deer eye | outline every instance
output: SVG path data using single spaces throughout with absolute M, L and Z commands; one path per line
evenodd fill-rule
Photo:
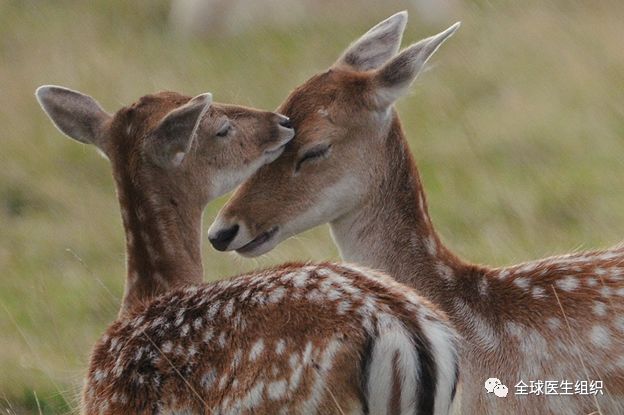
M 223 137 L 227 136 L 231 129 L 231 125 L 230 122 L 227 122 L 223 124 L 216 133 L 216 136 L 219 137 Z
M 296 164 L 295 171 L 297 171 L 301 168 L 302 164 L 308 162 L 322 158 L 328 155 L 331 148 L 331 144 L 323 144 L 312 148 L 303 153 L 303 154 L 299 159 Z

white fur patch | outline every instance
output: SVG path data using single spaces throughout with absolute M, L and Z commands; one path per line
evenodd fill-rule
M 264 340 L 261 338 L 254 343 L 249 354 L 249 360 L 254 361 L 258 359 L 264 350 Z
M 457 363 L 457 352 L 455 348 L 455 334 L 446 327 L 437 322 L 421 319 L 421 326 L 425 337 L 429 342 L 431 346 L 431 350 L 434 355 L 434 361 L 436 366 L 437 378 L 435 401 L 435 415 L 444 415 L 450 413 L 452 391 L 455 381 L 455 371 Z
M 325 392 L 327 383 L 326 379 L 327 375 L 333 368 L 333 361 L 342 344 L 338 339 L 331 339 L 317 360 L 318 368 L 314 368 L 315 380 L 312 386 L 311 392 L 307 400 L 301 404 L 301 413 L 315 413 L 318 409 L 320 400 Z
M 556 281 L 556 286 L 560 289 L 564 291 L 569 292 L 573 291 L 579 287 L 579 283 L 578 279 L 572 276 L 568 276 Z
M 275 349 L 276 354 L 281 355 L 285 350 L 286 343 L 284 339 L 281 339 L 277 341 Z
M 381 315 L 379 319 L 379 335 L 374 345 L 370 365 L 368 384 L 368 394 L 371 414 L 385 414 L 390 404 L 389 400 L 392 395 L 394 372 L 394 358 L 398 357 L 399 374 L 401 391 L 401 413 L 407 413 L 408 409 L 414 402 L 414 393 L 419 390 L 418 381 L 420 374 L 418 370 L 420 364 L 416 350 L 409 334 L 403 326 L 395 318 Z
M 274 400 L 278 400 L 283 399 L 286 395 L 287 387 L 288 385 L 286 380 L 282 379 L 282 380 L 272 382 L 267 385 L 267 392 L 269 399 Z
M 560 328 L 561 328 L 561 320 L 560 320 L 557 318 L 551 317 L 546 319 L 547 326 L 552 330 L 556 330 Z
M 608 347 L 611 343 L 611 337 L 609 331 L 603 326 L 597 325 L 591 328 L 590 336 L 592 343 L 597 346 L 603 348 Z
M 530 281 L 525 277 L 521 277 L 514 279 L 514 281 L 513 281 L 515 285 L 525 291 L 527 290 L 530 284 Z
M 606 315 L 606 307 L 605 303 L 597 301 L 595 301 L 593 307 L 593 313 L 597 316 L 602 317 Z
M 538 286 L 534 286 L 531 291 L 533 298 L 537 299 L 544 298 L 545 296 L 545 292 L 544 288 Z
M 270 293 L 268 297 L 268 301 L 271 303 L 277 303 L 283 299 L 286 293 L 286 289 L 283 287 L 277 287 Z

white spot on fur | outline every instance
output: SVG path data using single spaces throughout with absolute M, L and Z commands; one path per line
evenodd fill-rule
M 453 270 L 447 265 L 442 263 L 438 263 L 436 266 L 436 270 L 439 275 L 439 276 L 448 281 L 452 281 L 453 280 L 455 276 Z
M 240 401 L 240 405 L 243 410 L 250 410 L 259 405 L 262 401 L 263 394 L 265 386 L 264 382 L 261 381 L 254 385 L 245 397 Z
M 216 379 L 216 369 L 212 368 L 209 370 L 202 376 L 201 381 L 201 386 L 206 390 L 212 387 Z
M 537 330 L 531 329 L 527 329 L 525 335 L 520 338 L 520 351 L 525 357 L 530 356 L 536 357 L 541 356 L 548 356 L 548 343 L 544 337 Z
M 234 369 L 238 367 L 239 367 L 240 364 L 242 359 L 242 351 L 240 348 L 236 350 L 232 358 L 231 364 L 231 368 Z
M 597 285 L 597 281 L 596 278 L 590 277 L 585 280 L 587 286 L 592 287 L 596 286 Z
M 604 303 L 597 301 L 595 301 L 593 307 L 593 311 L 596 316 L 598 316 L 602 317 L 606 315 L 606 306 Z
M 282 355 L 285 349 L 286 343 L 284 339 L 279 339 L 276 344 L 275 351 L 277 355 Z
M 219 384 L 218 386 L 220 390 L 223 390 L 228 382 L 229 378 L 227 374 L 224 374 L 220 379 Z
M 344 301 L 339 302 L 337 308 L 337 313 L 340 315 L 344 315 L 351 307 L 351 303 L 348 301 L 344 300 Z
M 341 293 L 337 290 L 333 289 L 329 289 L 326 294 L 328 300 L 329 299 L 331 301 L 335 301 L 339 299 L 341 297 Z
M 485 297 L 487 294 L 488 289 L 489 285 L 488 279 L 484 277 L 482 278 L 481 278 L 478 284 L 478 289 L 480 296 Z
M 568 276 L 556 281 L 556 286 L 560 289 L 564 291 L 570 292 L 578 288 L 579 284 L 579 282 L 577 278 L 570 276 Z
M 161 347 L 161 351 L 164 353 L 170 353 L 172 350 L 173 346 L 171 342 L 169 341 L 167 341 L 163 343 Z
M 206 314 L 207 320 L 211 320 L 215 317 L 219 310 L 221 305 L 219 300 L 214 302 L 214 303 L 210 305 L 208 309 Z
M 530 262 L 522 266 L 517 269 L 517 273 L 524 274 L 534 271 L 537 266 L 538 263 L 534 262 Z
M 184 319 L 184 315 L 185 311 L 184 309 L 180 309 L 177 313 L 176 319 L 174 323 L 175 326 L 178 327 L 183 323 Z
M 307 365 L 311 363 L 312 350 L 313 346 L 310 340 L 308 342 L 302 356 L 302 364 Z
M 306 296 L 307 299 L 312 302 L 321 302 L 324 300 L 323 296 L 319 290 L 315 288 L 315 289 L 310 290 Z
M 293 285 L 297 288 L 302 288 L 306 286 L 309 279 L 309 274 L 306 272 L 297 272 L 291 274 L 291 277 Z
M 187 336 L 190 330 L 190 328 L 189 324 L 184 324 L 181 328 L 181 329 L 180 333 L 182 337 L 183 337 Z
M 521 278 L 517 278 L 513 281 L 515 285 L 525 291 L 528 289 L 530 282 L 526 277 L 519 277 Z
M 226 332 L 224 331 L 222 331 L 219 336 L 217 341 L 220 347 L 223 348 L 226 346 Z
M 434 257 L 437 255 L 437 244 L 435 239 L 433 235 L 428 235 L 425 239 L 425 246 L 428 254 Z
M 223 310 L 223 313 L 226 318 L 230 318 L 232 316 L 234 307 L 234 300 L 232 297 L 226 304 Z
M 509 334 L 519 339 L 523 338 L 525 334 L 523 329 L 521 325 L 517 323 L 513 322 L 510 322 L 506 324 L 506 329 Z
M 552 330 L 556 330 L 560 328 L 561 326 L 561 321 L 557 318 L 551 317 L 546 319 L 547 326 Z
M 600 291 L 602 296 L 605 297 L 609 297 L 612 295 L 612 291 L 611 287 L 607 286 L 603 286 Z
M 95 382 L 98 383 L 104 379 L 107 375 L 107 373 L 99 369 L 98 369 L 94 372 L 94 376 L 93 377 Z
M 286 394 L 287 386 L 287 380 L 280 380 L 269 383 L 267 387 L 267 391 L 268 395 L 271 400 L 279 400 L 284 398 Z
M 532 294 L 533 298 L 537 299 L 544 298 L 545 296 L 545 292 L 544 288 L 537 286 L 536 286 L 532 288 Z
M 210 327 L 205 330 L 203 337 L 203 342 L 205 343 L 209 343 L 212 339 L 214 335 L 214 332 L 212 327 Z
M 277 303 L 283 299 L 286 293 L 286 289 L 283 287 L 277 287 L 270 293 L 268 297 L 268 301 L 271 303 Z
M 249 360 L 254 361 L 258 359 L 264 350 L 264 340 L 261 338 L 254 343 L 249 354 Z
M 507 269 L 502 269 L 498 274 L 498 278 L 500 279 L 504 279 L 508 277 L 510 273 L 511 272 Z
M 593 344 L 599 347 L 603 348 L 608 347 L 611 343 L 611 337 L 609 332 L 604 326 L 597 325 L 592 328 L 590 336 Z
M 172 160 L 173 165 L 177 167 L 181 165 L 182 161 L 184 160 L 185 154 L 184 152 L 177 152 L 174 156 Z

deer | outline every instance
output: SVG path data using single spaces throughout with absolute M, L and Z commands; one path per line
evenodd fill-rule
M 192 98 L 175 92 L 162 92 L 146 96 L 110 115 L 90 96 L 58 86 L 42 86 L 35 93 L 43 109 L 62 133 L 80 142 L 94 145 L 110 160 L 126 235 L 127 273 L 123 303 L 119 315 L 93 347 L 82 396 L 82 414 L 126 415 L 144 414 L 448 414 L 459 405 L 456 392 L 461 388 L 457 335 L 445 314 L 419 295 L 380 272 L 346 264 L 318 263 L 291 263 L 212 283 L 202 283 L 201 236 L 201 213 L 206 204 L 251 176 L 258 168 L 277 159 L 294 135 L 289 119 L 279 114 L 213 102 L 209 93 Z
M 462 260 L 443 243 L 430 218 L 422 182 L 393 103 L 406 93 L 435 51 L 458 29 L 459 23 L 438 34 L 415 43 L 398 52 L 408 15 L 403 11 L 382 22 L 351 44 L 330 68 L 311 77 L 292 91 L 277 110 L 290 118 L 297 134 L 277 160 L 263 167 L 238 188 L 220 212 L 207 233 L 214 248 L 252 258 L 267 252 L 289 237 L 327 222 L 343 260 L 385 272 L 432 302 L 447 314 L 461 338 L 460 363 L 462 374 L 462 412 L 470 414 L 624 414 L 624 246 L 592 252 L 578 252 L 495 269 Z M 483 390 L 492 377 L 508 388 L 504 399 Z M 548 395 L 538 390 L 539 382 L 560 382 Z M 595 386 L 593 392 L 582 393 L 590 382 Z M 572 382 L 575 393 L 567 393 Z

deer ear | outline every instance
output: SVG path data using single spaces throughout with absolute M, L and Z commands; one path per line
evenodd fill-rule
M 428 60 L 445 40 L 455 33 L 460 25 L 459 21 L 446 30 L 434 36 L 424 39 L 410 46 L 404 50 L 378 70 L 374 77 L 376 86 L 377 101 L 382 108 L 390 106 L 400 97 L 406 93 L 409 87 L 419 74 Z
M 212 102 L 212 96 L 209 92 L 197 96 L 182 106 L 171 111 L 163 118 L 152 132 L 147 142 L 147 150 L 151 155 L 154 162 L 162 167 L 176 167 L 180 165 L 191 148 L 195 136 L 199 127 L 201 120 L 209 108 Z
M 36 91 L 36 98 L 43 109 L 58 129 L 67 136 L 83 143 L 95 145 L 104 151 L 104 145 L 106 124 L 111 118 L 93 98 L 82 93 L 58 86 L 46 85 L 39 87 Z
M 334 66 L 347 66 L 358 71 L 365 71 L 378 68 L 382 65 L 389 59 L 396 54 L 399 48 L 408 17 L 407 11 L 402 11 L 379 23 L 350 45 L 338 60 Z

